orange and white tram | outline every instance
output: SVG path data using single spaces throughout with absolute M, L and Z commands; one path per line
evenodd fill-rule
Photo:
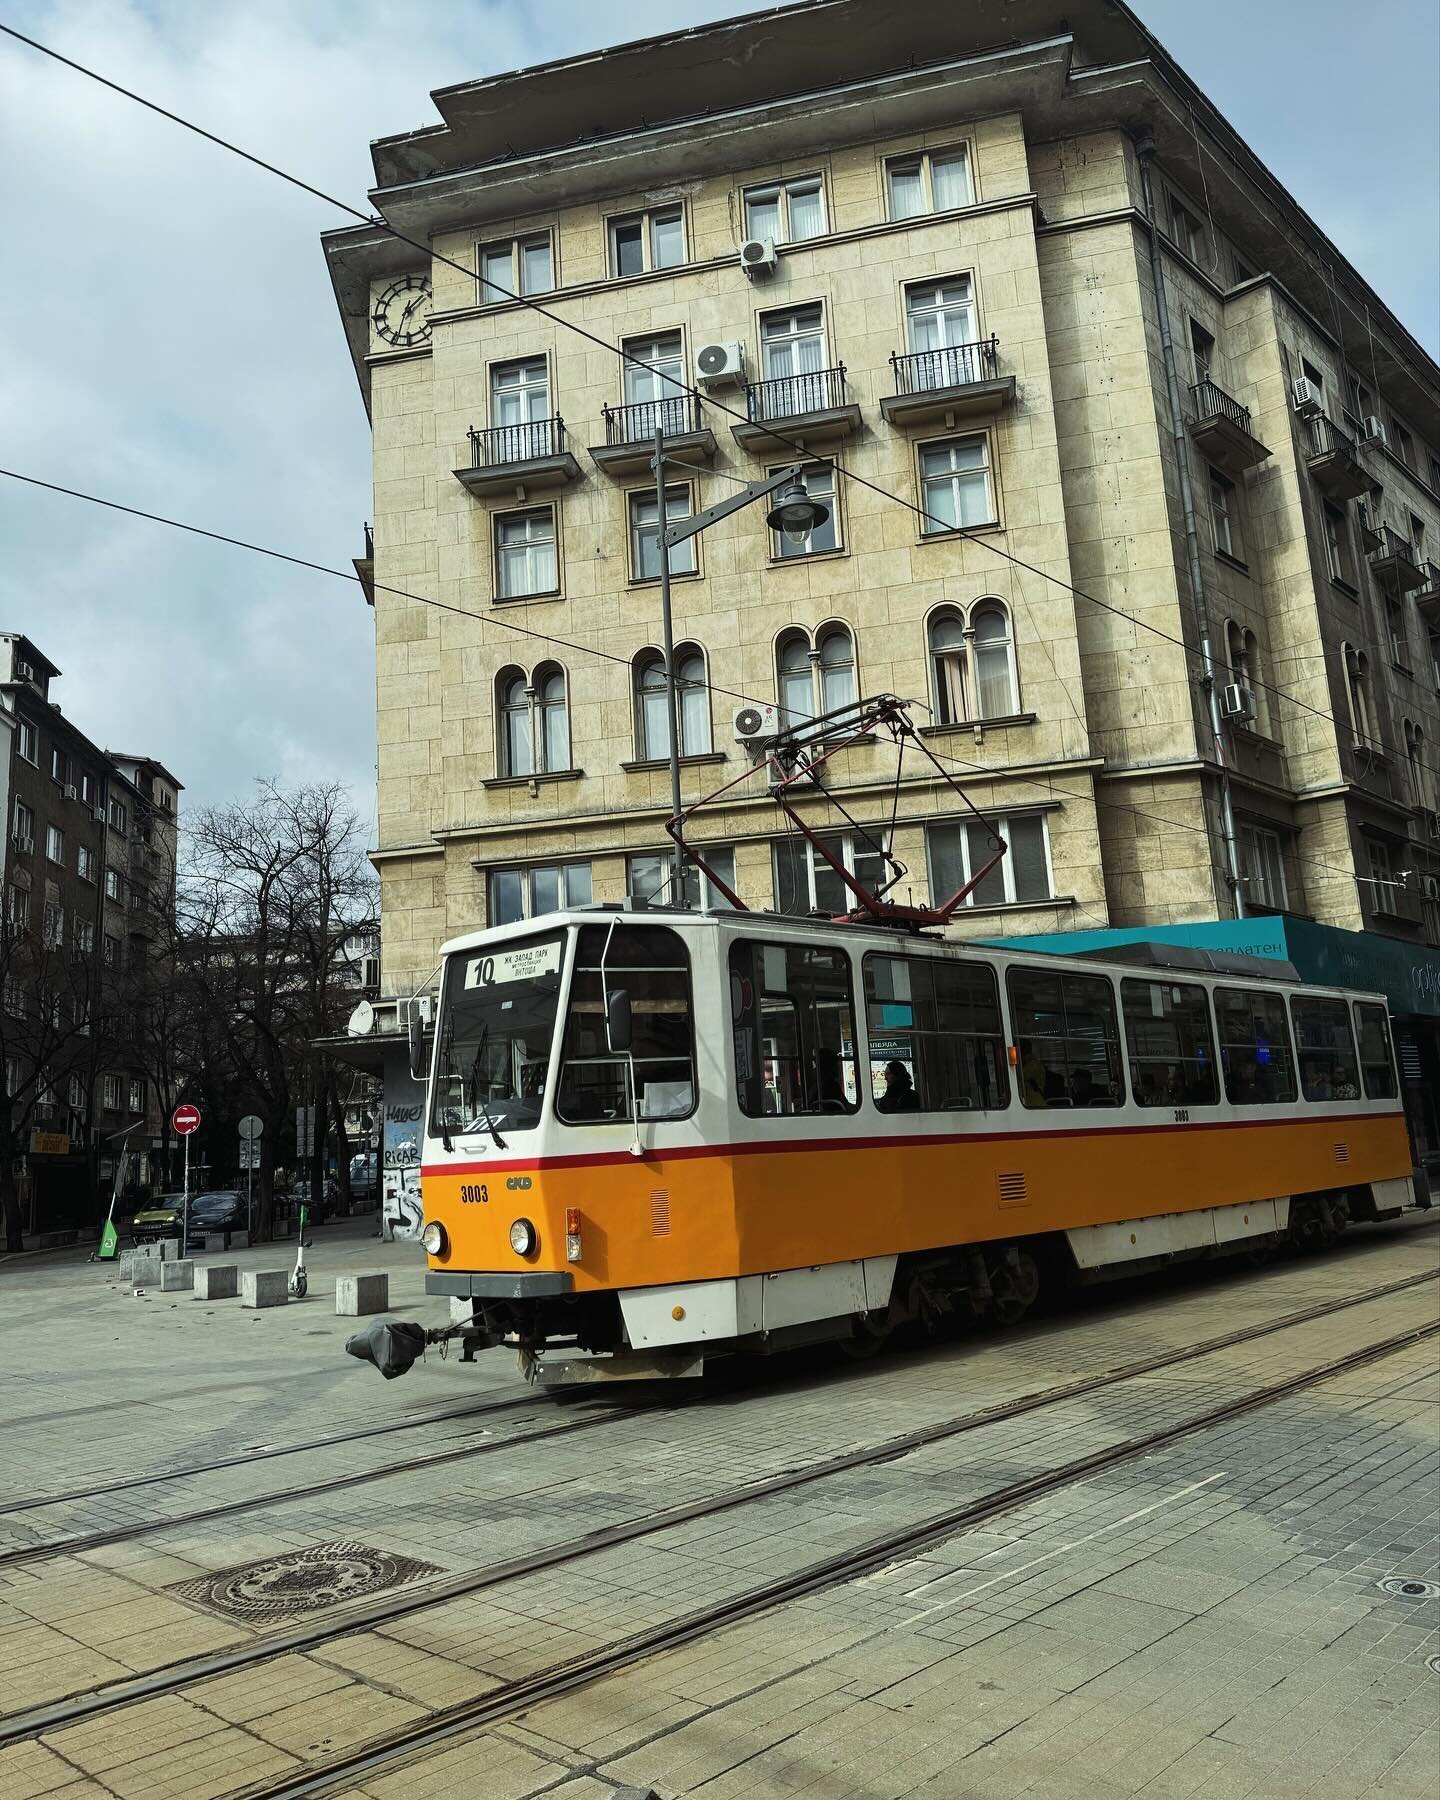
M 1046 1266 L 1094 1278 L 1184 1256 L 1333 1240 L 1351 1218 L 1388 1217 L 1415 1204 L 1409 1145 L 1383 999 L 1286 980 L 1090 961 L 784 916 L 595 906 L 466 935 L 445 945 L 421 1167 L 428 1291 L 473 1305 L 468 1344 L 513 1343 L 532 1378 L 697 1373 L 706 1356 L 834 1338 L 865 1346 L 903 1321 L 955 1312 L 1014 1320 L 1031 1304 Z

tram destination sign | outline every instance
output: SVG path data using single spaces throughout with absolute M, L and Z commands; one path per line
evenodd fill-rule
M 547 942 L 499 950 L 469 959 L 467 964 L 464 984 L 467 989 L 491 987 L 532 979 L 560 971 L 562 947 L 561 940 L 554 939 Z

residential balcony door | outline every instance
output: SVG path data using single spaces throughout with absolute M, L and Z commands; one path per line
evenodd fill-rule
M 624 366 L 625 405 L 647 407 L 646 413 L 631 416 L 637 427 L 643 420 L 649 429 L 635 434 L 649 436 L 657 427 L 668 433 L 681 434 L 690 429 L 683 388 L 682 341 L 679 333 L 669 333 L 654 338 L 629 340 L 623 345 L 629 359 Z
M 976 337 L 977 330 L 972 284 L 966 276 L 952 281 L 909 288 L 906 295 L 907 324 L 910 352 L 920 358 L 913 368 L 912 384 L 915 389 L 931 389 L 972 383 L 983 379 Z
M 818 304 L 780 313 L 769 314 L 762 322 L 762 368 L 764 381 L 785 383 L 784 387 L 776 390 L 769 409 L 772 417 L 785 417 L 824 410 L 828 403 L 823 373 L 828 365 L 822 307 Z
M 493 423 L 504 428 L 539 422 L 549 416 L 548 368 L 544 359 L 533 359 L 494 370 L 493 379 Z

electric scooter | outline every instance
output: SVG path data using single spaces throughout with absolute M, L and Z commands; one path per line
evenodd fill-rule
M 290 1296 L 297 1299 L 304 1298 L 307 1292 L 308 1282 L 304 1256 L 305 1251 L 309 1246 L 305 1237 L 305 1230 L 307 1218 L 307 1208 L 303 1203 L 299 1209 L 299 1238 L 296 1263 L 289 1279 L 288 1290 Z

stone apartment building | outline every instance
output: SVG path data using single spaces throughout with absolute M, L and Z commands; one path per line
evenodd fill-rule
M 669 810 L 652 438 L 665 429 L 667 516 L 698 512 L 776 467 L 799 460 L 832 519 L 798 545 L 768 530 L 762 504 L 737 511 L 673 554 L 676 663 L 686 802 L 744 771 L 731 720 L 743 697 L 805 716 L 884 689 L 915 699 L 928 744 L 1011 848 L 951 930 L 978 937 L 1292 912 L 1424 943 L 1440 942 L 1440 370 L 1127 8 L 1107 0 L 894 8 L 873 0 L 821 0 L 437 91 L 440 123 L 373 144 L 380 225 L 330 232 L 323 244 L 374 437 L 374 533 L 358 568 L 375 609 L 385 993 L 423 984 L 447 934 L 571 902 L 658 890 Z M 892 817 L 893 753 L 880 743 L 855 748 L 800 805 L 865 873 L 868 834 L 883 834 L 909 872 L 900 894 L 944 896 L 987 858 L 991 840 L 936 770 L 907 754 Z M 752 907 L 843 905 L 756 784 L 702 814 L 696 828 Z
M 0 702 L 9 734 L 7 828 L 2 844 L 6 936 L 6 1098 L 18 1091 L 30 1041 L 55 1047 L 46 1090 L 33 1111 L 18 1180 L 28 1234 L 88 1227 L 113 1175 L 118 1135 L 131 1127 L 129 1178 L 145 1188 L 162 1177 L 163 1099 L 152 1090 L 141 1043 L 128 1041 L 127 978 L 156 944 L 173 901 L 179 783 L 154 759 L 102 750 L 50 697 L 61 671 L 21 634 L 0 633 Z M 36 1035 L 28 1029 L 40 1007 L 59 1008 L 54 1028 Z

